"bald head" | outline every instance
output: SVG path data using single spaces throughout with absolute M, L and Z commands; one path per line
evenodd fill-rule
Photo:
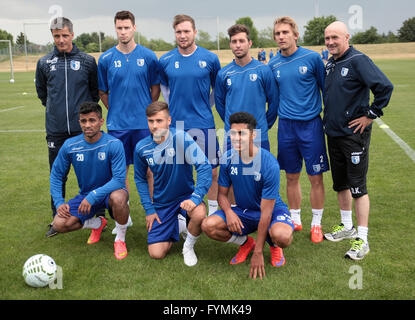
M 325 43 L 329 51 L 333 56 L 335 60 L 342 56 L 349 47 L 349 42 L 350 36 L 348 32 L 346 24 L 340 21 L 335 21 L 326 27 L 325 32 Z
M 348 33 L 347 27 L 346 24 L 340 21 L 336 21 L 330 24 L 326 27 L 325 31 L 329 30 L 334 30 L 342 34 L 347 35 Z

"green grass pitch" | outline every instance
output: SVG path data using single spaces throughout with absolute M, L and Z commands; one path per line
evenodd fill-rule
M 134 225 L 127 232 L 128 257 L 122 261 L 114 259 L 112 229 L 115 221 L 110 220 L 108 229 L 96 245 L 86 245 L 89 230 L 81 230 L 47 239 L 44 235 L 51 220 L 49 196 L 49 173 L 44 126 L 44 110 L 35 93 L 33 72 L 15 74 L 16 83 L 9 83 L 9 74 L 0 72 L 0 291 L 0 299 L 66 299 L 219 299 L 279 300 L 285 299 L 415 299 L 415 271 L 414 233 L 415 165 L 395 142 L 374 123 L 371 145 L 368 186 L 371 203 L 369 227 L 370 254 L 360 262 L 343 259 L 343 255 L 350 247 L 349 242 L 313 244 L 310 240 L 311 209 L 309 203 L 309 185 L 307 177 L 303 174 L 301 180 L 303 195 L 302 209 L 303 231 L 295 233 L 292 245 L 284 250 L 287 264 L 278 270 L 270 266 L 270 250 L 265 246 L 266 278 L 262 281 L 249 279 L 249 262 L 231 267 L 229 261 L 238 249 L 235 245 L 216 242 L 202 235 L 195 248 L 200 262 L 193 268 L 185 267 L 181 253 L 182 241 L 176 243 L 164 261 L 153 260 L 148 256 L 144 215 L 133 179 L 133 171 L 130 167 L 129 177 L 131 192 L 130 207 Z M 393 96 L 382 120 L 411 147 L 415 150 L 415 83 L 415 60 L 385 60 L 376 62 L 395 85 Z M 22 276 L 22 267 L 27 258 L 38 253 L 49 254 L 63 270 L 63 288 L 54 290 L 47 288 L 36 289 L 26 286 Z M 323 231 L 327 231 L 340 220 L 336 196 L 331 186 L 331 177 L 329 173 L 324 176 L 326 195 Z M 358 265 L 362 273 L 362 289 L 353 289 L 353 269 Z M 67 185 L 67 196 L 72 197 L 79 191 L 72 170 Z M 276 155 L 276 127 L 270 132 L 271 150 Z M 282 171 L 280 193 L 286 202 L 285 175 Z M 224 127 L 216 113 L 217 127 Z

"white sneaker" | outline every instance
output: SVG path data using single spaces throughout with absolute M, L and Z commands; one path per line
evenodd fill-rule
M 191 267 L 196 265 L 198 261 L 198 260 L 193 248 L 189 248 L 186 246 L 184 246 L 182 251 L 184 258 L 184 262 L 187 266 Z
M 363 239 L 357 238 L 351 241 L 352 245 L 351 249 L 350 250 L 346 252 L 345 257 L 354 260 L 361 260 L 368 254 L 370 250 L 368 242 L 365 242 Z
M 133 224 L 131 217 L 131 216 L 128 217 L 127 228 L 132 226 Z M 115 235 L 117 234 L 117 227 L 115 226 L 112 231 L 112 234 Z

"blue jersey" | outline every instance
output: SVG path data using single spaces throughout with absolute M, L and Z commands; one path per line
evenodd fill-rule
M 58 155 L 53 164 L 50 176 L 50 184 L 51 194 L 56 208 L 65 203 L 62 193 L 62 180 L 72 163 L 78 182 L 80 194 L 86 196 L 87 201 L 92 205 L 101 201 L 109 194 L 114 191 L 125 187 L 126 170 L 124 150 L 121 141 L 102 131 L 102 137 L 96 142 L 92 144 L 87 142 L 84 138 L 84 133 L 75 137 L 67 139 L 59 151 Z
M 98 64 L 98 86 L 99 90 L 109 93 L 107 123 L 108 130 L 126 130 L 147 129 L 148 127 L 145 111 L 147 107 L 152 101 L 150 89 L 152 85 L 160 84 L 159 67 L 157 58 L 154 52 L 137 44 L 136 47 L 131 53 L 127 54 L 122 53 L 115 47 L 108 50 L 100 56 Z
M 215 102 L 217 111 L 224 122 L 226 132 L 230 129 L 229 119 L 230 115 L 236 112 L 244 111 L 253 115 L 257 122 L 257 129 L 261 129 L 261 138 L 263 141 L 268 140 L 268 131 L 272 126 L 277 118 L 279 93 L 269 66 L 262 63 L 254 59 L 250 63 L 243 67 L 239 66 L 233 61 L 219 71 L 217 77 L 215 85 Z M 268 101 L 268 110 L 266 110 L 266 104 Z
M 190 55 L 184 57 L 176 48 L 167 53 L 160 58 L 160 67 L 161 81 L 162 85 L 168 87 L 170 91 L 168 100 L 170 113 L 172 118 L 172 125 L 176 127 L 176 121 L 184 121 L 184 129 L 188 130 L 192 128 L 205 129 L 214 128 L 215 124 L 209 100 L 211 89 L 215 87 L 215 82 L 217 73 L 220 68 L 220 63 L 217 55 L 201 47 L 197 47 L 195 51 Z
M 167 207 L 173 204 L 190 198 L 197 205 L 199 205 L 210 188 L 212 180 L 212 168 L 203 152 L 192 138 L 193 137 L 182 131 L 171 127 L 169 133 L 165 141 L 160 144 L 155 143 L 151 135 L 143 139 L 136 146 L 134 156 L 134 175 L 135 181 L 146 215 L 156 213 L 158 209 Z M 150 197 L 146 175 L 148 167 L 152 171 L 154 179 L 154 183 L 153 202 Z M 197 173 L 197 182 L 195 187 L 193 176 L 193 167 L 194 165 Z
M 321 113 L 322 109 L 322 102 L 321 93 L 324 88 L 325 67 L 320 56 L 317 52 L 306 49 L 299 46 L 295 53 L 288 57 L 283 56 L 279 51 L 274 58 L 270 60 L 269 65 L 271 68 L 278 86 L 280 95 L 280 101 L 278 115 L 280 118 L 296 120 L 311 120 Z
M 276 199 L 275 207 L 281 207 L 288 208 L 279 195 L 280 169 L 278 161 L 271 153 L 264 149 L 260 148 L 253 161 L 249 164 L 243 163 L 239 156 L 239 153 L 233 149 L 229 150 L 223 157 L 221 161 L 218 183 L 220 186 L 227 187 L 233 186 L 236 203 L 238 207 L 259 212 L 261 211 L 261 199 Z

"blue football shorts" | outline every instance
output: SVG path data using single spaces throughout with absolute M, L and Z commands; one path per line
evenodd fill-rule
M 156 212 L 161 222 L 161 224 L 156 220 L 154 220 L 151 230 L 148 234 L 148 245 L 161 242 L 175 242 L 179 241 L 179 234 L 178 215 L 181 214 L 188 221 L 187 212 L 181 208 L 180 209 L 180 204 L 183 200 L 175 203 L 167 207 L 156 209 Z
M 107 195 L 102 201 L 95 204 L 91 206 L 91 208 L 90 213 L 86 215 L 79 213 L 78 212 L 79 205 L 80 205 L 83 200 L 86 196 L 87 195 L 82 195 L 78 194 L 78 195 L 68 201 L 67 203 L 70 207 L 70 213 L 71 215 L 79 218 L 81 223 L 84 224 L 85 221 L 94 217 L 96 213 L 100 211 L 100 209 L 104 208 L 108 209 L 108 211 L 112 219 L 114 219 L 111 207 L 109 205 L 110 194 Z M 123 188 L 124 191 L 128 193 L 127 189 Z
M 237 214 L 241 221 L 244 227 L 242 229 L 242 235 L 248 235 L 257 231 L 259 222 L 260 220 L 261 212 L 252 210 L 244 209 L 237 206 L 231 209 Z M 294 226 L 289 210 L 285 207 L 275 207 L 272 216 L 268 231 L 274 223 L 284 223 L 290 225 L 294 231 Z M 227 223 L 225 211 L 219 210 L 212 214 L 214 215 L 218 215 Z M 268 233 L 266 240 L 271 246 L 274 246 Z M 232 234 L 240 236 L 241 234 L 234 233 Z
M 312 175 L 317 175 L 329 170 L 329 164 L 326 149 L 326 145 L 321 118 L 319 116 L 311 120 L 307 121 L 284 119 L 279 119 L 278 128 L 278 160 L 281 169 L 286 171 L 286 173 L 297 173 L 301 172 L 304 160 L 307 174 Z
M 109 130 L 108 133 L 114 137 L 122 141 L 124 147 L 126 162 L 126 166 L 133 164 L 134 160 L 134 152 L 136 144 L 143 139 L 151 134 L 149 129 L 138 129 L 136 130 Z

